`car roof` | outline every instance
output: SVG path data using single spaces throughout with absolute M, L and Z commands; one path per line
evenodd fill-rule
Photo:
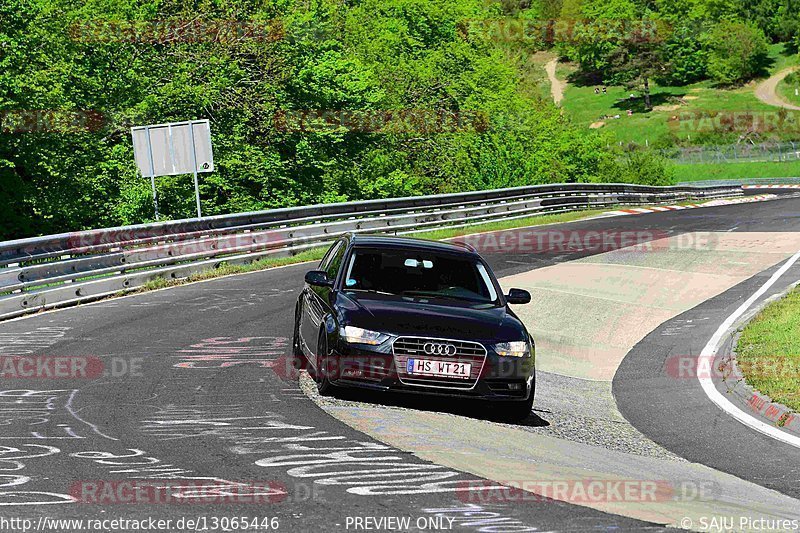
M 359 246 L 380 247 L 404 249 L 422 249 L 430 251 L 436 251 L 463 254 L 478 256 L 477 252 L 469 244 L 453 243 L 404 237 L 377 235 L 350 235 L 350 241 L 352 246 Z

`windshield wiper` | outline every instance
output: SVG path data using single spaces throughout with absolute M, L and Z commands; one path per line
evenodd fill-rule
M 377 294 L 393 296 L 397 296 L 397 294 L 393 293 L 387 292 L 371 289 L 346 289 L 347 291 L 352 292 L 362 292 L 372 294 Z
M 401 294 L 404 296 L 408 295 L 411 296 L 419 296 L 435 298 L 448 299 L 484 304 L 489 302 L 485 300 L 480 300 L 473 298 L 463 296 L 453 295 L 438 293 L 427 291 L 405 291 Z

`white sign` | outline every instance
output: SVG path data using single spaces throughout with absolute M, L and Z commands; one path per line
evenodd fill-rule
M 209 120 L 195 120 L 190 121 L 135 127 L 131 128 L 135 161 L 142 176 L 151 179 L 155 211 L 155 219 L 159 220 L 158 204 L 156 194 L 155 177 L 185 174 L 193 174 L 198 218 L 202 217 L 197 173 L 213 172 L 214 166 Z
M 214 171 L 214 165 L 209 123 L 208 119 L 138 127 L 131 128 L 136 163 L 143 177 L 150 177 L 210 172 Z

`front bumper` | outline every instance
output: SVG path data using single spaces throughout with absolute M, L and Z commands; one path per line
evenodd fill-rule
M 397 367 L 398 357 L 393 353 L 389 341 L 378 347 L 365 347 L 339 342 L 331 354 L 329 379 L 338 386 L 410 394 L 477 399 L 500 402 L 504 401 L 517 402 L 527 400 L 534 393 L 535 357 L 519 358 L 501 357 L 488 348 L 481 367 L 475 373 L 475 379 L 442 383 L 435 378 L 415 377 L 411 380 L 405 372 L 399 372 Z

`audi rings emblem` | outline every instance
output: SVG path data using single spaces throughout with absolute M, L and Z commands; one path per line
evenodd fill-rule
M 430 355 L 446 355 L 450 356 L 455 355 L 457 351 L 456 346 L 451 344 L 435 343 L 426 343 L 423 347 L 425 354 Z

